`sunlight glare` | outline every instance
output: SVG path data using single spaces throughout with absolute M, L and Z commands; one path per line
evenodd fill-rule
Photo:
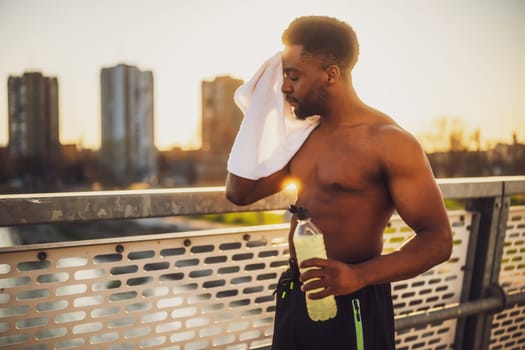
M 294 192 L 298 192 L 300 188 L 299 181 L 298 181 L 294 179 L 287 179 L 283 184 L 283 188 L 285 191 Z

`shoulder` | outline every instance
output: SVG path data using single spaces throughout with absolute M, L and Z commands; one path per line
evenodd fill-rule
M 419 147 L 419 143 L 415 137 L 409 132 L 400 126 L 394 119 L 382 112 L 372 108 L 368 107 L 361 112 L 361 117 L 368 141 L 374 144 L 380 148 L 385 148 L 384 152 L 387 151 L 394 147 Z
M 411 133 L 404 129 L 395 122 L 389 122 L 377 123 L 370 128 L 370 133 L 376 142 L 386 153 L 395 152 L 400 150 L 421 149 L 421 146 L 419 142 Z
M 376 152 L 382 164 L 388 170 L 399 169 L 405 167 L 411 168 L 415 166 L 426 165 L 427 161 L 423 148 L 415 136 L 400 126 L 389 117 L 384 114 L 377 118 L 377 122 L 373 123 L 370 128 L 370 136 L 374 143 Z

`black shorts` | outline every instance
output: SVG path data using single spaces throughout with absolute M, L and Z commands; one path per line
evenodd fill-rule
M 332 350 L 395 350 L 393 308 L 390 284 L 373 285 L 362 289 L 352 294 L 343 296 L 337 296 L 336 301 L 338 309 L 336 317 L 326 321 L 312 321 L 307 314 L 305 298 L 305 294 L 300 290 L 299 273 L 296 263 L 292 259 L 289 269 L 280 277 L 276 292 L 276 308 L 272 346 L 272 350 L 306 350 L 310 349 L 321 350 L 327 349 Z

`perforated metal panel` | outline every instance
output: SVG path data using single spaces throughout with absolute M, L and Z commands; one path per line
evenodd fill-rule
M 457 211 L 448 213 L 452 227 L 454 243 L 453 251 L 449 261 L 439 265 L 416 278 L 392 283 L 392 290 L 395 314 L 399 316 L 410 313 L 422 311 L 460 302 L 461 291 L 468 247 L 470 226 L 472 221 L 472 214 Z M 417 349 L 423 349 L 427 350 L 436 349 L 451 349 L 454 343 L 456 320 L 450 320 L 437 324 L 431 325 L 421 328 L 405 330 L 396 333 L 396 350 Z M 404 224 L 400 219 L 392 221 L 385 234 L 385 252 L 389 252 L 399 247 L 400 244 L 413 235 L 413 231 Z
M 430 349 L 442 350 L 447 349 L 453 349 L 454 335 L 455 334 L 456 320 L 449 320 L 435 324 L 431 324 L 424 327 L 420 327 L 401 331 L 396 333 L 396 350 L 417 349 L 425 350 Z
M 89 245 L 83 242 L 41 246 L 40 250 L 0 252 L 0 348 L 19 349 L 209 349 L 247 349 L 270 344 L 273 328 L 274 299 L 272 294 L 279 275 L 286 268 L 288 258 L 287 225 L 277 225 L 260 229 L 202 231 L 181 235 L 173 234 L 133 237 L 120 240 L 97 241 Z M 466 212 L 449 213 L 454 230 L 455 244 L 452 259 L 417 278 L 393 284 L 395 309 L 397 315 L 458 302 L 471 217 Z M 446 349 L 453 342 L 455 320 L 395 334 L 399 349 Z M 413 234 L 396 215 L 385 233 L 385 253 L 393 250 Z
M 500 284 L 508 294 L 525 291 L 525 206 L 510 207 L 505 238 L 505 243 L 499 279 Z M 493 350 L 518 350 L 525 349 L 525 305 L 515 305 L 515 306 L 495 315 L 493 319 L 490 348 Z
M 19 252 L 1 255 L 0 274 L 0 346 L 19 349 L 205 349 L 213 347 L 228 349 L 246 349 L 271 340 L 274 306 L 272 293 L 279 274 L 288 264 L 287 227 L 270 230 L 221 234 L 209 232 L 205 235 L 175 238 L 171 235 L 156 236 L 154 240 L 145 238 L 120 244 L 104 243 L 88 246 L 51 248 L 45 250 L 45 260 L 38 260 L 39 251 Z

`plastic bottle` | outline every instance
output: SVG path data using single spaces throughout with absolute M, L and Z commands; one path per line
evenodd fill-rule
M 310 215 L 307 209 L 303 207 L 296 207 L 292 205 L 289 210 L 297 215 L 297 224 L 294 232 L 293 239 L 298 264 L 307 259 L 315 257 L 327 259 L 323 236 L 322 232 L 315 226 L 311 220 Z M 308 298 L 309 294 L 314 293 L 322 289 L 307 291 L 306 300 L 308 313 L 310 318 L 315 321 L 324 321 L 335 317 L 337 313 L 337 307 L 335 299 L 333 295 L 320 299 L 313 300 Z M 300 269 L 302 273 L 309 269 Z

